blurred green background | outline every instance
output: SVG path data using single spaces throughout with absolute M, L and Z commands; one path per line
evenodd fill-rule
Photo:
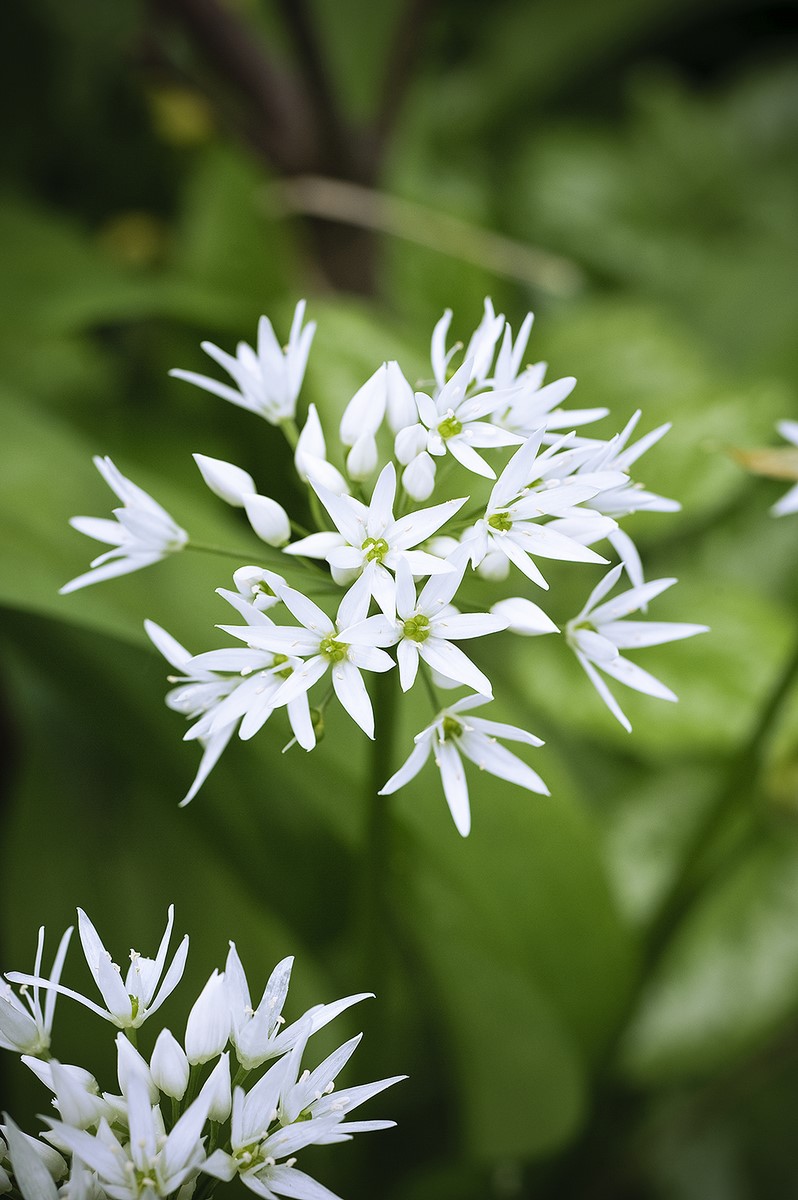
M 350 1079 L 405 1072 L 412 1077 L 363 1114 L 399 1118 L 398 1130 L 303 1156 L 302 1165 L 351 1200 L 482 1200 L 486 1197 L 754 1200 L 798 1195 L 798 706 L 796 517 L 774 521 L 767 510 L 787 485 L 747 477 L 727 451 L 775 443 L 774 421 L 798 414 L 798 47 L 795 4 L 738 0 L 497 0 L 489 6 L 468 0 L 152 0 L 29 1 L 3 9 L 0 78 L 6 117 L 0 189 L 0 463 L 1 965 L 29 970 L 39 923 L 48 925 L 51 951 L 78 903 L 89 911 L 120 962 L 130 946 L 152 953 L 170 900 L 193 941 L 186 982 L 163 1011 L 179 1035 L 191 999 L 234 938 L 256 989 L 282 954 L 297 954 L 291 1010 L 368 987 L 381 994 L 338 1024 L 367 1031 Z M 170 366 L 206 370 L 198 342 L 252 340 L 262 311 L 285 337 L 295 301 L 305 295 L 318 328 L 303 395 L 332 420 L 380 361 L 397 356 L 410 380 L 428 377 L 428 333 L 445 306 L 455 307 L 454 334 L 468 337 L 488 293 L 516 328 L 529 307 L 537 313 L 529 355 L 579 379 L 574 404 L 612 408 L 596 432 L 609 437 L 641 406 L 643 431 L 670 419 L 674 430 L 638 466 L 646 486 L 682 501 L 683 513 L 632 518 L 649 577 L 679 576 L 653 615 L 711 624 L 710 636 L 646 652 L 645 664 L 680 693 L 679 706 L 623 695 L 633 735 L 613 723 L 559 639 L 495 639 L 489 660 L 500 718 L 528 726 L 548 742 L 533 758 L 553 796 L 533 797 L 491 778 L 472 778 L 473 835 L 457 837 L 431 769 L 392 799 L 378 965 L 370 957 L 368 747 L 344 714 L 333 714 L 316 754 L 281 756 L 282 726 L 230 748 L 193 805 L 176 808 L 197 766 L 178 717 L 163 708 L 165 666 L 145 641 L 142 618 L 154 618 L 195 652 L 219 646 L 229 564 L 188 556 L 64 599 L 56 589 L 85 568 L 93 545 L 67 527 L 67 517 L 111 508 L 90 456 L 106 452 L 193 532 L 259 553 L 247 526 L 202 488 L 190 451 L 230 460 L 251 471 L 263 492 L 297 503 L 296 484 L 276 429 L 166 375 Z M 61 1003 L 56 1023 L 58 1055 L 96 1069 L 111 1089 L 113 1058 L 93 1043 L 93 1020 Z M 10 1055 L 0 1059 L 2 1104 L 31 1129 L 43 1095 Z M 571 617 L 598 574 L 552 570 L 553 619 Z M 427 716 L 403 706 L 398 754 Z M 67 981 L 87 986 L 73 950 Z

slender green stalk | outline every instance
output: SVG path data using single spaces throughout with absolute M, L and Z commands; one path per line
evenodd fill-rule
M 185 549 L 227 557 L 234 558 L 241 564 L 246 562 L 254 557 L 267 557 L 278 558 L 283 561 L 279 552 L 265 545 L 256 549 L 241 550 L 193 541 L 186 543 Z
M 370 767 L 367 777 L 367 808 L 366 851 L 364 858 L 365 971 L 369 986 L 378 993 L 384 990 L 387 972 L 386 950 L 388 943 L 386 932 L 390 924 L 390 908 L 388 890 L 390 879 L 390 818 L 389 797 L 377 795 L 392 773 L 396 727 L 397 678 L 395 670 L 376 676 L 374 703 L 375 713 L 375 739 L 372 745 Z
M 422 667 L 420 673 L 423 682 L 435 714 L 439 712 L 443 706 L 431 678 L 429 672 Z

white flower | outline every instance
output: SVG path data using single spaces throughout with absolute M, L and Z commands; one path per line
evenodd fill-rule
M 350 496 L 337 496 L 316 482 L 314 488 L 338 529 L 337 544 L 333 544 L 329 534 L 310 535 L 286 548 L 288 554 L 325 558 L 334 569 L 360 572 L 370 593 L 387 616 L 392 616 L 395 610 L 395 583 L 391 574 L 403 560 L 417 576 L 451 572 L 452 566 L 431 554 L 414 548 L 431 536 L 466 502 L 464 497 L 394 518 L 393 512 L 396 490 L 396 471 L 391 462 L 383 468 L 375 485 L 369 507 Z
M 462 699 L 440 712 L 433 723 L 415 737 L 415 748 L 405 763 L 386 783 L 379 794 L 386 795 L 395 792 L 418 774 L 432 753 L 441 774 L 444 793 L 458 832 L 465 837 L 470 831 L 470 812 L 468 791 L 461 755 L 473 762 L 481 769 L 539 794 L 549 794 L 545 784 L 530 767 L 497 743 L 497 737 L 536 746 L 543 745 L 541 739 L 517 727 L 480 718 L 461 715 L 485 704 L 485 696 L 473 695 Z
M 193 457 L 205 483 L 212 492 L 227 503 L 235 507 L 244 507 L 244 497 L 257 491 L 252 476 L 241 468 L 231 463 L 194 452 Z
M 196 1177 L 205 1159 L 202 1137 L 203 1128 L 208 1118 L 210 1096 L 202 1094 L 185 1110 L 167 1135 L 159 1106 L 152 1107 L 147 1079 L 142 1072 L 133 1070 L 127 1082 L 127 1121 L 130 1135 L 115 1132 L 104 1118 L 95 1135 L 75 1129 L 62 1122 L 52 1120 L 51 1125 L 60 1142 L 96 1173 L 104 1190 L 116 1200 L 150 1200 L 171 1195 Z
M 301 667 L 295 668 L 270 701 L 274 707 L 296 700 L 306 692 L 331 668 L 334 691 L 342 706 L 369 737 L 374 737 L 374 718 L 371 703 L 361 674 L 362 670 L 384 672 L 394 667 L 393 659 L 375 645 L 357 645 L 349 643 L 349 628 L 363 620 L 368 610 L 369 600 L 365 577 L 361 577 L 342 599 L 335 623 L 312 601 L 293 588 L 282 586 L 274 576 L 274 589 L 301 626 L 243 627 L 221 626 L 225 631 L 247 643 L 250 647 L 305 660 Z
M 350 630 L 350 637 L 355 643 L 361 636 L 368 639 L 378 636 L 381 644 L 397 644 L 397 657 L 402 691 L 408 691 L 415 681 L 420 658 L 431 668 L 455 683 L 470 687 L 485 697 L 492 698 L 491 682 L 453 642 L 487 635 L 505 629 L 508 621 L 500 615 L 459 613 L 450 603 L 462 580 L 468 556 L 460 549 L 449 561 L 454 569 L 450 573 L 431 577 L 418 597 L 410 568 L 405 562 L 398 563 L 396 579 L 396 618 L 391 620 L 383 616 L 372 617 Z
M 355 1133 L 390 1128 L 396 1123 L 389 1121 L 345 1122 L 344 1117 L 356 1107 L 405 1077 L 389 1078 L 334 1094 L 336 1078 L 361 1040 L 358 1035 L 334 1052 L 312 1072 L 306 1071 L 297 1078 L 309 1031 L 306 1026 L 303 1036 L 283 1059 L 270 1068 L 248 1093 L 236 1087 L 233 1097 L 230 1151 L 217 1150 L 204 1164 L 203 1171 L 227 1182 L 238 1175 L 246 1186 L 257 1195 L 269 1198 L 276 1194 L 307 1200 L 323 1200 L 334 1195 L 296 1168 L 293 1156 L 284 1162 L 278 1162 L 311 1144 L 327 1144 L 347 1140 Z
M 661 579 L 631 588 L 603 604 L 599 603 L 617 583 L 623 568 L 622 563 L 610 571 L 592 591 L 584 608 L 566 626 L 567 640 L 604 703 L 627 731 L 631 731 L 631 725 L 598 672 L 599 670 L 634 690 L 665 700 L 677 701 L 676 695 L 656 678 L 620 654 L 622 650 L 656 645 L 693 636 L 708 630 L 707 626 L 688 623 L 627 621 L 623 619 L 644 607 L 652 599 L 674 584 L 676 579 Z
M 771 514 L 778 516 L 787 515 L 798 511 L 798 482 L 771 507 Z M 793 445 L 798 447 L 798 421 L 788 420 L 782 420 L 777 423 L 777 429 L 781 436 Z
M 24 1200 L 57 1200 L 58 1194 L 54 1178 L 60 1178 L 66 1171 L 66 1165 L 61 1157 L 50 1147 L 22 1132 L 8 1115 L 4 1114 L 4 1132 L 8 1147 L 8 1154 L 16 1182 Z M 0 1176 L 6 1173 L 0 1170 Z
M 93 462 L 109 486 L 124 504 L 113 511 L 116 520 L 79 516 L 71 519 L 70 524 L 81 533 L 114 547 L 92 560 L 90 571 L 73 579 L 60 589 L 60 594 L 66 594 L 89 585 L 141 569 L 183 549 L 188 541 L 188 535 L 152 497 L 124 476 L 108 457 L 95 456 Z
M 266 573 L 263 568 L 252 565 L 239 568 L 233 573 L 233 580 L 239 594 L 249 603 L 259 610 L 264 611 L 279 604 L 279 598 L 274 592 L 265 577 Z
M 483 315 L 466 348 L 464 358 L 470 365 L 466 383 L 474 381 L 479 385 L 484 384 L 489 373 L 497 341 L 505 324 L 505 319 L 502 314 L 496 315 L 490 298 L 485 298 Z M 452 317 L 452 311 L 448 308 L 434 327 L 431 346 L 431 359 L 437 388 L 441 390 L 446 386 L 446 376 L 451 358 L 462 345 L 457 343 L 450 349 L 446 349 L 446 340 Z
M 539 517 L 572 515 L 580 525 L 602 520 L 601 530 L 614 529 L 616 524 L 577 507 L 597 494 L 599 489 L 593 480 L 581 482 L 572 477 L 562 481 L 541 482 L 540 486 L 532 486 L 545 475 L 554 446 L 539 455 L 542 433 L 540 429 L 512 457 L 493 487 L 484 517 L 477 522 L 468 540 L 472 556 L 472 564 L 477 568 L 490 551 L 504 555 L 535 583 L 544 588 L 549 587 L 531 555 L 567 561 L 607 562 L 574 537 L 541 524 Z
M 135 950 L 130 950 L 130 965 L 123 981 L 120 969 L 112 960 L 90 919 L 83 910 L 78 909 L 79 934 L 87 964 L 105 1003 L 105 1009 L 73 990 L 58 983 L 15 972 L 9 974 L 8 978 L 15 982 L 34 984 L 69 996 L 100 1016 L 123 1029 L 138 1028 L 157 1010 L 179 982 L 182 976 L 188 950 L 188 934 L 184 937 L 165 975 L 164 971 L 174 918 L 174 907 L 170 906 L 165 930 L 155 959 L 144 958 Z
M 184 1039 L 186 1056 L 191 1066 L 204 1063 L 217 1056 L 224 1050 L 230 1035 L 230 1016 L 225 985 L 224 974 L 214 970 L 191 1009 L 188 1019 Z
M 77 1128 L 88 1128 L 97 1124 L 101 1117 L 110 1115 L 112 1110 L 107 1101 L 100 1095 L 99 1086 L 90 1072 L 76 1065 L 63 1064 L 54 1059 L 47 1062 L 26 1055 L 21 1059 L 26 1065 L 54 1095 L 54 1103 L 63 1121 Z
M 427 430 L 427 451 L 432 455 L 440 457 L 450 453 L 466 469 L 487 478 L 495 478 L 494 471 L 474 447 L 493 448 L 520 444 L 524 438 L 481 419 L 493 412 L 507 401 L 507 394 L 489 391 L 469 397 L 467 389 L 473 375 L 474 365 L 472 358 L 467 360 L 442 387 L 435 399 L 423 392 L 416 392 L 416 402 L 421 425 Z
M 42 1009 L 39 985 L 34 983 L 32 990 L 24 988 L 19 999 L 0 976 L 0 1047 L 20 1053 L 34 1056 L 45 1055 L 49 1052 L 57 993 L 49 990 Z M 68 946 L 73 930 L 70 926 L 61 938 L 50 975 L 50 983 L 59 983 Z M 39 930 L 33 975 L 36 979 L 41 976 L 45 931 L 42 926 Z
M 195 664 L 189 652 L 156 623 L 146 620 L 144 628 L 155 646 L 180 675 L 170 677 L 170 681 L 180 685 L 168 693 L 166 700 L 167 706 L 189 718 L 203 719 L 210 714 L 204 726 L 195 725 L 191 731 L 203 746 L 203 754 L 198 771 L 188 792 L 181 802 L 181 806 L 188 804 L 197 793 L 229 742 L 235 729 L 236 718 L 231 718 L 227 724 L 211 733 L 209 727 L 223 700 L 244 683 L 241 677 L 223 675 Z
M 268 318 L 262 316 L 259 323 L 257 353 L 246 343 L 239 343 L 235 358 L 208 341 L 202 343 L 203 350 L 229 373 L 236 385 L 236 389 L 196 372 L 175 369 L 168 372 L 174 377 L 190 382 L 238 406 L 258 414 L 274 425 L 294 418 L 297 398 L 302 385 L 308 356 L 316 326 L 314 321 L 302 328 L 306 306 L 304 299 L 296 305 L 287 347 L 282 350 Z
M 225 976 L 231 1020 L 231 1039 L 239 1062 L 245 1069 L 250 1070 L 290 1050 L 303 1038 L 323 1027 L 352 1005 L 372 997 L 372 993 L 359 993 L 328 1004 L 317 1005 L 309 1010 L 297 1021 L 283 1029 L 282 1009 L 286 1000 L 294 957 L 283 959 L 272 971 L 257 1008 L 253 1008 L 248 982 L 235 945 L 231 940 L 225 968 Z

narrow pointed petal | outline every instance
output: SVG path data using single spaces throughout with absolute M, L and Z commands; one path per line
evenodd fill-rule
M 456 827 L 461 836 L 466 837 L 470 833 L 471 820 L 468 791 L 462 761 L 456 748 L 452 742 L 446 741 L 436 746 L 436 762 L 440 770 L 446 800 Z
M 428 736 L 416 742 L 413 750 L 406 761 L 383 786 L 379 791 L 378 795 L 389 795 L 403 787 L 419 773 L 428 759 L 432 746 L 432 738 Z
M 370 699 L 360 672 L 352 663 L 345 661 L 334 666 L 332 670 L 333 687 L 341 704 L 369 738 L 374 738 L 374 716 Z
M 457 740 L 461 752 L 482 770 L 538 794 L 548 795 L 549 791 L 539 775 L 515 755 L 482 733 L 465 731 Z

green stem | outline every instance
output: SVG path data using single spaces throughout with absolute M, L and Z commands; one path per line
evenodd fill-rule
M 299 433 L 298 428 L 294 420 L 289 418 L 280 422 L 280 427 L 291 449 L 295 451 L 299 438 Z
M 365 969 L 367 986 L 379 994 L 385 987 L 387 971 L 386 948 L 389 943 L 385 933 L 391 921 L 387 889 L 390 878 L 390 820 L 389 797 L 377 795 L 392 773 L 396 727 L 397 679 L 392 671 L 376 676 L 375 696 L 376 734 L 372 747 L 370 766 L 368 775 L 366 849 L 364 860 L 365 886 L 364 904 L 365 920 Z
M 205 543 L 191 541 L 186 544 L 185 549 L 234 558 L 241 564 L 251 561 L 253 557 L 272 557 L 283 561 L 282 556 L 279 551 L 265 545 L 257 549 L 237 550 Z
M 430 675 L 427 670 L 422 667 L 420 673 L 423 682 L 434 711 L 436 714 L 442 710 L 443 706 L 438 695 Z

